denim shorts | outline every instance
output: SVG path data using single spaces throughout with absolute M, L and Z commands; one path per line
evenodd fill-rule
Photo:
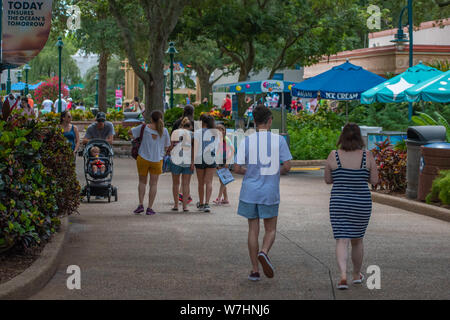
M 269 205 L 249 203 L 243 201 L 239 201 L 238 210 L 238 214 L 248 219 L 257 219 L 255 218 L 266 219 L 276 217 L 278 216 L 279 204 Z
M 177 175 L 184 174 L 193 174 L 193 171 L 191 171 L 190 167 L 185 167 L 177 165 L 171 162 L 170 165 L 170 170 L 173 174 Z

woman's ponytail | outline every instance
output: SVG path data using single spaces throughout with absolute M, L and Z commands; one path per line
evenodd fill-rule
M 157 110 L 154 110 L 151 115 L 151 119 L 154 124 L 156 128 L 156 130 L 160 136 L 161 138 L 164 132 L 164 128 L 163 115 L 161 111 Z

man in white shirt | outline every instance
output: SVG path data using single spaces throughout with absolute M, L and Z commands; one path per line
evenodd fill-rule
M 41 111 L 42 114 L 50 113 L 50 112 L 54 111 L 53 108 L 53 101 L 49 99 L 47 98 L 49 97 L 45 97 L 44 100 L 41 105 L 42 106 Z
M 65 111 L 66 109 L 68 104 L 67 104 L 66 100 L 63 99 L 61 95 L 61 112 Z M 54 108 L 56 112 L 59 112 L 59 99 L 57 99 L 54 103 Z

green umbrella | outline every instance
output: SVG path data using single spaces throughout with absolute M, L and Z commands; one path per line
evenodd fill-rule
M 414 86 L 407 90 L 406 91 L 406 96 L 408 101 L 410 102 L 427 101 L 431 102 L 448 103 L 450 102 L 450 70 Z
M 76 89 L 84 89 L 84 85 L 81 83 L 77 84 L 74 85 L 70 86 L 69 87 L 70 91 L 71 90 L 75 88 Z
M 406 97 L 405 91 L 410 88 L 442 73 L 442 71 L 425 65 L 421 63 L 409 68 L 404 72 L 362 93 L 361 98 L 361 103 L 366 104 L 370 104 L 377 101 L 386 103 L 391 102 L 403 102 L 408 101 Z

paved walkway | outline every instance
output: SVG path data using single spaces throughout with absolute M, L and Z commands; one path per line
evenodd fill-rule
M 282 177 L 281 188 L 282 196 L 277 238 L 270 255 L 276 270 L 274 279 L 263 278 L 259 283 L 247 281 L 250 265 L 247 253 L 247 221 L 236 214 L 237 201 L 241 183 L 240 177 L 229 186 L 229 193 L 232 204 L 227 207 L 213 207 L 212 213 L 199 213 L 192 205 L 190 213 L 171 213 L 171 175 L 165 174 L 161 177 L 155 209 L 159 214 L 152 216 L 136 216 L 130 213 L 137 205 L 135 162 L 131 159 L 115 159 L 115 174 L 113 182 L 119 189 L 119 202 L 97 202 L 81 204 L 80 215 L 72 215 L 69 238 L 60 267 L 51 282 L 32 299 L 414 299 L 450 299 L 450 223 L 375 203 L 371 221 L 366 234 L 364 270 L 370 265 L 378 265 L 381 270 L 381 290 L 369 290 L 366 286 L 354 287 L 347 291 L 334 290 L 338 275 L 334 252 L 334 242 L 328 216 L 329 186 L 323 182 L 322 171 L 303 172 Z M 67 290 L 66 284 L 68 265 L 78 265 L 81 269 L 81 290 Z M 195 176 L 192 185 L 194 199 L 198 198 Z M 213 199 L 217 196 L 218 181 L 215 177 Z M 80 180 L 84 185 L 84 176 L 80 175 Z

